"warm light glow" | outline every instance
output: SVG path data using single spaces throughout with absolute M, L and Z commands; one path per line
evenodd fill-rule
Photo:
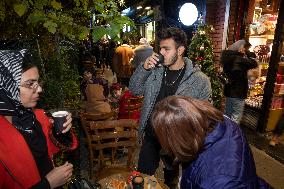
M 180 9 L 179 14 L 179 18 L 182 23 L 183 24 L 187 26 L 190 26 L 191 25 L 197 20 L 198 16 L 198 11 L 195 5 L 191 3 L 185 3 L 185 5 L 184 3 Z
M 144 8 L 147 10 L 152 9 L 150 8 L 152 7 L 148 6 Z
M 142 8 L 142 6 L 137 6 L 137 8 L 138 10 Z

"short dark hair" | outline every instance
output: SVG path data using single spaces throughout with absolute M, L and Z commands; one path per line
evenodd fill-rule
M 178 28 L 172 27 L 170 28 L 168 28 L 164 30 L 162 30 L 158 36 L 159 41 L 172 38 L 175 42 L 177 47 L 182 46 L 187 47 L 187 37 L 186 33 L 182 30 Z
M 153 127 L 155 131 L 157 137 L 162 147 L 169 155 L 174 157 L 174 159 L 180 162 L 186 162 L 194 160 L 198 155 L 203 148 L 205 138 L 214 128 L 217 122 L 220 122 L 224 120 L 222 112 L 216 109 L 206 100 L 200 100 L 194 99 L 190 97 L 180 96 L 170 96 L 157 103 L 154 110 L 151 121 Z

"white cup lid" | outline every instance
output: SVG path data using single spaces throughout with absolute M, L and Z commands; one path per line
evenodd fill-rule
M 61 116 L 60 117 L 61 117 L 69 115 L 68 114 L 68 112 L 66 111 L 56 111 L 58 112 L 53 112 L 52 115 L 54 117 L 59 117 L 58 114 L 59 115 L 63 115 Z

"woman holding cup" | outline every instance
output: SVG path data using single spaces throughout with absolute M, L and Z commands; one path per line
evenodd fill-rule
M 35 58 L 24 50 L 19 51 L 5 50 L 1 50 L 0 53 L 0 179 L 0 188 L 19 189 L 17 188 L 50 189 L 58 187 L 68 182 L 71 178 L 73 169 L 73 165 L 67 162 L 59 167 L 54 167 L 51 157 L 61 149 L 58 146 L 59 141 L 55 146 L 56 137 L 53 133 L 52 129 L 53 125 L 53 121 L 46 116 L 43 110 L 34 109 L 39 99 L 39 94 L 43 91 L 39 81 L 39 71 L 36 65 Z M 70 140 L 60 146 L 65 146 L 65 149 L 73 150 L 79 145 L 75 136 L 72 132 L 68 132 L 72 126 L 72 121 L 71 114 L 68 115 L 64 124 L 62 134 L 66 133 Z

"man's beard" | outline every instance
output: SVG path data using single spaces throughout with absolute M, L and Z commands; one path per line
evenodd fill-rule
M 178 58 L 178 53 L 175 53 L 171 59 L 170 60 L 170 64 L 167 66 L 169 67 L 177 62 Z

